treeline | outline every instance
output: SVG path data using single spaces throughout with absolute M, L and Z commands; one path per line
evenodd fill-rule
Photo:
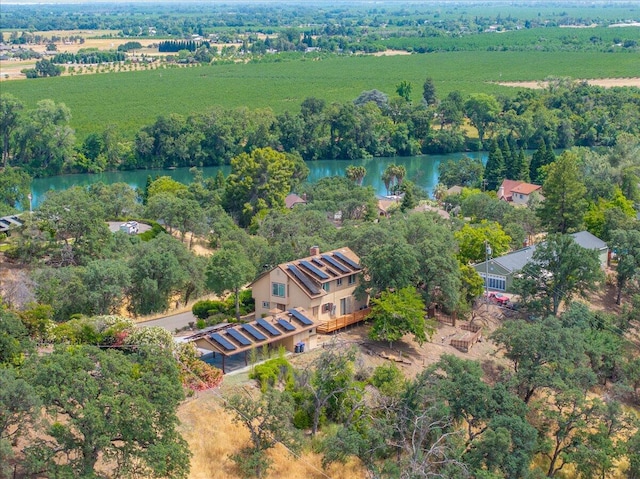
M 199 47 L 204 46 L 209 49 L 209 42 L 204 41 L 182 41 L 170 40 L 168 41 L 163 41 L 159 42 L 158 48 L 159 52 L 177 52 L 181 50 L 187 50 L 193 52 L 195 52 Z
M 123 51 L 97 51 L 79 52 L 74 54 L 72 53 L 59 53 L 54 56 L 51 61 L 57 64 L 65 64 L 69 63 L 78 64 L 96 64 L 114 62 L 121 62 L 126 60 L 127 56 Z
M 40 102 L 35 110 L 25 111 L 21 103 L 9 95 L 0 95 L 0 100 L 12 114 L 7 116 L 3 146 L 3 159 L 8 165 L 24 167 L 34 176 L 56 175 L 65 172 L 91 172 L 120 169 L 223 165 L 241 153 L 264 147 L 300 154 L 305 161 L 320 159 L 351 159 L 427 153 L 446 153 L 490 148 L 493 140 L 508 139 L 510 150 L 537 149 L 544 143 L 549 150 L 557 148 L 615 146 L 621 134 L 640 136 L 640 90 L 632 88 L 607 89 L 578 82 L 552 80 L 547 89 L 521 91 L 513 97 L 498 97 L 486 94 L 475 94 L 465 97 L 455 91 L 443 98 L 437 98 L 433 82 L 428 78 L 423 85 L 423 101 L 416 104 L 408 100 L 413 85 L 407 82 L 398 84 L 395 97 L 376 90 L 364 92 L 351 103 L 329 103 L 322 99 L 308 98 L 301 103 L 299 113 L 286 112 L 276 115 L 271 110 L 226 109 L 218 108 L 186 117 L 174 114 L 159 117 L 153 124 L 143 127 L 132 140 L 110 126 L 103 132 L 92 133 L 78 146 L 69 125 L 70 113 L 67 108 L 49 101 Z M 478 139 L 466 127 L 469 123 L 478 131 Z

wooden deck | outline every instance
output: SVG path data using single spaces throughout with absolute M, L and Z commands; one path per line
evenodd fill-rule
M 349 314 L 325 321 L 318 326 L 316 330 L 318 334 L 327 334 L 341 329 L 353 324 L 363 321 L 370 312 L 369 307 Z

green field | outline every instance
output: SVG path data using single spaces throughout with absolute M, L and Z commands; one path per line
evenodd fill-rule
M 413 100 L 419 101 L 424 80 L 428 76 L 434 79 L 439 97 L 457 89 L 464 94 L 480 92 L 514 94 L 516 89 L 496 85 L 491 82 L 506 81 L 542 80 L 550 76 L 579 78 L 633 77 L 640 75 L 640 55 L 635 53 L 533 52 L 454 52 L 382 57 L 365 56 L 327 57 L 317 60 L 295 60 L 267 63 L 227 64 L 119 73 L 107 73 L 6 82 L 1 83 L 2 92 L 14 95 L 32 109 L 39 100 L 48 98 L 66 104 L 72 111 L 72 124 L 80 138 L 93 131 L 101 132 L 107 124 L 115 124 L 128 135 L 133 135 L 141 126 L 152 123 L 159 115 L 171 113 L 187 114 L 204 111 L 213 106 L 233 107 L 246 106 L 252 109 L 269 107 L 277 113 L 287 110 L 298 111 L 301 101 L 310 96 L 341 102 L 355 99 L 364 90 L 378 89 L 390 95 L 395 95 L 395 85 L 404 80 L 413 83 Z

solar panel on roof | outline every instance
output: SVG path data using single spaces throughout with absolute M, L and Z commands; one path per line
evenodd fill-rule
M 322 279 L 329 279 L 329 276 L 325 273 L 317 268 L 313 265 L 307 261 L 304 261 L 304 260 L 299 262 L 301 266 L 302 266 L 317 276 Z
M 267 337 L 263 335 L 263 334 L 250 324 L 245 324 L 241 327 L 254 338 L 258 341 L 262 341 L 267 339 Z
M 237 341 L 243 346 L 248 346 L 252 344 L 252 342 L 245 337 L 236 330 L 234 329 L 230 329 L 226 331 L 227 334 Z
M 261 318 L 256 321 L 257 324 L 263 328 L 270 334 L 273 336 L 277 336 L 281 335 L 281 332 L 279 331 L 264 319 Z
M 351 271 L 341 264 L 339 263 L 333 258 L 327 255 L 322 255 L 322 258 L 336 268 L 343 273 L 350 273 Z
M 321 267 L 325 267 L 325 264 L 321 262 L 318 258 L 312 258 L 312 262 L 316 264 L 316 265 Z
M 277 322 L 277 323 L 287 331 L 289 332 L 294 331 L 296 330 L 295 326 L 287 321 L 282 319 L 278 319 Z
M 313 321 L 312 321 L 300 312 L 294 309 L 289 309 L 289 313 L 299 321 L 306 326 L 313 325 Z
M 319 294 L 320 292 L 319 288 L 306 276 L 294 265 L 288 265 L 288 268 L 294 275 L 304 286 L 312 294 Z
M 232 351 L 237 349 L 237 347 L 231 343 L 219 334 L 217 333 L 211 333 L 210 338 L 216 342 L 224 348 L 224 349 L 228 351 Z
M 355 262 L 343 254 L 339 252 L 334 252 L 333 254 L 341 260 L 346 263 L 350 266 L 355 269 L 361 269 L 360 265 Z

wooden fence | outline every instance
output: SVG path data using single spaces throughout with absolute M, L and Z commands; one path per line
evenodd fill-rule
M 325 321 L 316 328 L 318 334 L 327 334 L 344 328 L 350 325 L 363 321 L 370 312 L 369 308 L 356 311 L 352 313 L 332 319 Z
M 450 340 L 450 345 L 464 352 L 468 352 L 475 343 L 481 338 L 482 334 L 482 330 L 481 326 L 474 324 L 465 324 L 460 325 L 460 329 L 466 332 L 461 333 Z

